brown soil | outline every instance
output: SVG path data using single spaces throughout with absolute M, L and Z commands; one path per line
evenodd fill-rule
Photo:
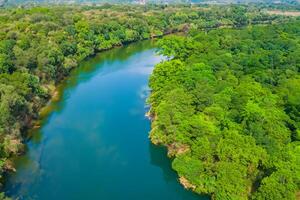
M 189 151 L 190 149 L 188 145 L 176 143 L 172 143 L 172 144 L 167 145 L 168 151 L 168 156 L 172 157 L 173 156 L 183 154 Z
M 300 200 L 300 191 L 296 193 L 296 200 Z
M 15 172 L 16 172 L 16 170 L 12 161 L 10 160 L 6 160 L 4 164 L 4 168 L 6 171 Z
M 190 189 L 195 190 L 196 188 L 196 186 L 192 184 L 184 177 L 180 177 L 179 179 L 180 183 L 184 186 L 185 189 Z

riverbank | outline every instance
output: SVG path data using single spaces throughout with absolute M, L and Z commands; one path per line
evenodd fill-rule
M 190 152 L 190 147 L 187 145 L 179 143 L 173 142 L 175 143 L 168 144 L 164 143 L 161 139 L 162 138 L 157 137 L 155 134 L 156 129 L 158 129 L 155 124 L 156 118 L 156 114 L 152 112 L 151 113 L 151 108 L 145 115 L 151 122 L 151 130 L 149 134 L 149 138 L 152 143 L 157 146 L 162 146 L 167 149 L 167 155 L 169 159 L 173 159 L 177 156 Z M 190 181 L 183 176 L 178 175 L 178 180 L 183 187 L 188 190 L 195 192 L 196 187 L 197 186 L 191 183 L 190 182 Z M 154 126 L 153 124 L 154 121 Z
M 238 29 L 221 29 L 205 34 L 201 32 L 196 33 L 190 37 L 182 37 L 174 36 L 163 39 L 160 44 L 162 54 L 166 56 L 172 56 L 172 59 L 157 65 L 150 78 L 149 85 L 152 91 L 148 101 L 151 105 L 152 127 L 150 135 L 151 141 L 156 144 L 162 144 L 168 148 L 168 155 L 172 157 L 172 167 L 178 174 L 180 181 L 183 185 L 199 194 L 209 194 L 214 199 L 294 199 L 298 198 L 299 184 L 299 155 L 299 119 L 295 117 L 300 104 L 291 100 L 299 96 L 295 92 L 299 83 L 299 73 L 292 62 L 299 63 L 294 54 L 299 48 L 299 20 L 291 19 L 289 23 Z M 273 59 L 264 55 L 276 55 L 282 63 L 274 64 Z M 263 78 L 271 70 L 273 74 L 267 80 Z M 282 44 L 293 44 L 291 48 L 282 48 Z M 292 77 L 285 73 L 288 68 L 292 71 Z M 285 38 L 278 36 L 278 30 L 285 34 Z M 273 98 L 273 104 L 265 100 Z M 272 45 L 272 48 L 261 48 L 266 46 Z M 221 41 L 212 45 L 212 41 Z
M 144 117 L 145 109 L 145 92 L 149 75 L 154 66 L 164 58 L 156 54 L 153 42 L 149 41 L 142 41 L 123 47 L 104 52 L 86 61 L 79 67 L 73 70 L 68 79 L 62 84 L 63 94 L 58 102 L 52 103 L 52 112 L 42 121 L 40 129 L 36 130 L 33 138 L 26 143 L 27 149 L 26 154 L 16 159 L 17 173 L 11 173 L 7 180 L 5 187 L 6 194 L 14 198 L 27 199 L 34 196 L 36 200 L 67 199 L 77 200 L 84 199 L 105 199 L 118 200 L 123 198 L 128 199 L 162 199 L 187 200 L 206 199 L 184 189 L 178 182 L 176 173 L 170 168 L 170 160 L 165 156 L 166 150 L 153 145 L 149 142 L 148 135 L 150 128 L 150 121 Z M 49 195 L 49 190 L 55 191 Z
M 49 100 L 55 101 L 60 95 L 57 87 L 81 62 L 97 53 L 133 42 L 158 37 L 175 32 L 201 29 L 208 30 L 216 27 L 229 25 L 238 27 L 252 21 L 247 19 L 246 12 L 255 14 L 250 16 L 258 16 L 262 14 L 252 9 L 248 10 L 242 7 L 213 7 L 207 10 L 197 6 L 171 6 L 163 7 L 155 5 L 147 6 L 106 6 L 90 7 L 62 6 L 36 7 L 20 9 L 14 8 L 2 9 L 0 31 L 4 34 L 1 34 L 1 54 L 6 62 L 1 62 L 0 70 L 1 96 L 1 107 L 4 111 L 0 113 L 0 141 L 3 145 L 1 157 L 1 166 L 3 171 L 14 170 L 9 158 L 22 154 L 24 147 L 22 143 L 31 139 L 27 134 L 31 128 L 39 129 L 40 125 L 39 118 L 48 113 L 49 109 L 44 105 L 49 105 Z M 219 17 L 215 15 L 221 11 L 227 12 L 226 16 Z M 240 19 L 240 15 L 245 15 L 242 22 L 234 19 Z M 269 22 L 268 16 L 262 19 Z M 271 17 L 274 21 L 281 18 Z M 245 12 L 235 12 L 240 9 Z
M 24 116 L 28 120 L 22 125 L 24 126 L 21 131 L 22 138 L 14 138 L 8 141 L 11 154 L 8 158 L 4 164 L 4 174 L 10 172 L 16 172 L 13 161 L 11 159 L 26 153 L 24 143 L 33 136 L 29 133 L 41 127 L 41 122 L 53 109 L 50 103 L 59 101 L 63 93 L 63 87 L 60 86 L 68 79 L 69 74 L 87 60 L 92 58 L 104 52 L 109 51 L 116 48 L 120 48 L 127 45 L 141 41 L 146 40 L 155 40 L 162 37 L 173 34 L 186 34 L 188 30 L 188 26 L 184 26 L 181 30 L 169 30 L 162 34 L 156 35 L 152 34 L 151 38 L 132 41 L 119 44 L 112 45 L 112 46 L 105 49 L 97 50 L 95 49 L 93 53 L 87 56 L 80 61 L 76 66 L 72 66 L 63 76 L 61 75 L 59 79 L 55 84 L 49 84 L 41 86 L 46 89 L 47 93 L 47 99 L 40 102 L 36 102 L 36 106 L 38 107 L 37 112 L 32 116 Z

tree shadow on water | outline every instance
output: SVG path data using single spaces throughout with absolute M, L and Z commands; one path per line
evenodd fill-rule
M 164 178 L 166 182 L 174 182 L 175 179 L 176 181 L 177 175 L 176 173 L 173 169 L 172 171 L 171 165 L 172 161 L 171 159 L 167 157 L 167 151 L 166 147 L 153 145 L 152 143 L 149 143 L 149 148 L 151 159 L 150 163 L 155 166 L 160 168 L 162 170 Z
M 178 199 L 187 200 L 209 200 L 210 198 L 209 196 L 205 195 L 200 195 L 193 192 L 189 190 L 184 189 L 184 188 L 179 182 L 177 173 L 172 169 L 172 159 L 168 158 L 167 155 L 167 151 L 166 147 L 154 145 L 150 142 L 149 143 L 150 161 L 151 165 L 158 167 L 162 170 L 164 180 L 165 180 L 168 185 L 172 185 L 171 188 L 176 194 L 176 198 Z

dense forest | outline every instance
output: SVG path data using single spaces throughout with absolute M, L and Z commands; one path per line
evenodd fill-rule
M 149 83 L 152 91 L 149 101 L 151 105 L 152 129 L 150 137 L 153 143 L 167 145 L 169 156 L 174 158 L 172 166 L 179 174 L 181 183 L 186 187 L 198 193 L 211 194 L 213 199 L 252 199 L 267 200 L 298 199 L 300 187 L 300 89 L 300 20 L 292 20 L 287 24 L 249 27 L 238 30 L 230 29 L 211 30 L 207 33 L 191 30 L 188 36 L 168 36 L 160 41 L 160 53 L 169 57 L 168 61 L 158 64 L 155 68 Z
M 299 116 L 298 112 L 297 73 L 299 62 L 299 28 L 297 23 L 271 28 L 253 28 L 237 31 L 226 29 L 230 27 L 237 28 L 259 24 L 280 24 L 292 20 L 285 16 L 268 15 L 255 6 L 183 6 L 149 5 L 145 6 L 111 5 L 106 4 L 98 7 L 80 6 L 61 6 L 18 8 L 1 8 L 0 14 L 0 174 L 13 169 L 9 158 L 18 154 L 24 149 L 22 142 L 26 137 L 26 130 L 34 125 L 34 121 L 39 117 L 39 111 L 55 93 L 55 86 L 62 80 L 83 60 L 99 52 L 136 41 L 158 37 L 177 32 L 189 32 L 189 37 L 171 37 L 162 41 L 162 53 L 174 58 L 157 66 L 151 79 L 152 95 L 150 99 L 155 120 L 153 124 L 152 140 L 173 147 L 169 154 L 177 154 L 179 149 L 184 149 L 184 153 L 177 156 L 173 163 L 178 173 L 194 186 L 194 190 L 200 193 L 211 193 L 220 199 L 233 195 L 237 197 L 244 197 L 255 192 L 256 198 L 263 198 L 264 191 L 274 188 L 278 189 L 291 197 L 299 186 L 297 175 L 290 176 L 291 170 L 297 171 L 295 163 L 300 161 L 295 154 L 297 147 L 296 142 L 299 138 L 298 123 Z M 227 179 L 226 175 L 219 177 L 224 169 L 230 169 L 234 175 Z M 236 182 L 236 185 L 224 184 L 224 181 Z M 279 181 L 289 183 L 283 186 Z M 286 164 L 291 167 L 282 169 Z M 225 145 L 229 149 L 222 149 Z

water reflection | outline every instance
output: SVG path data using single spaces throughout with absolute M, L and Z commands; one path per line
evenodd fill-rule
M 164 58 L 156 55 L 151 42 L 145 41 L 125 47 L 102 53 L 98 56 L 85 62 L 77 69 L 72 72 L 71 76 L 60 85 L 59 90 L 61 94 L 60 100 L 50 103 L 48 109 L 41 122 L 41 128 L 32 131 L 32 139 L 27 142 L 28 149 L 27 154 L 16 159 L 17 173 L 10 175 L 6 185 L 6 193 L 20 200 L 30 199 L 45 200 L 61 199 L 65 200 L 102 199 L 116 200 L 123 199 L 152 199 L 193 200 L 201 197 L 183 189 L 178 182 L 176 173 L 171 168 L 171 164 L 163 148 L 155 147 L 149 143 L 148 134 L 150 123 L 145 117 L 145 100 L 149 93 L 147 85 L 149 74 L 155 65 Z

